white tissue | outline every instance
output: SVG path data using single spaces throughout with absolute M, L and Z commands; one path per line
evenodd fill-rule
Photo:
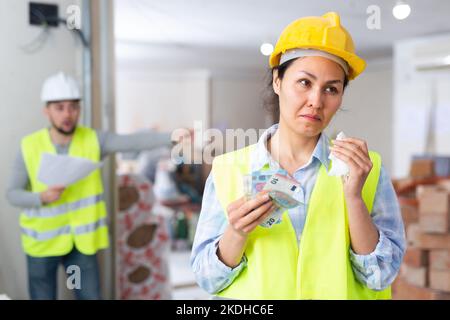
M 330 171 L 328 173 L 329 176 L 344 176 L 348 174 L 349 172 L 349 168 L 347 164 L 343 161 L 339 159 L 330 152 L 329 158 L 332 162 L 332 166 Z M 336 140 L 341 140 L 345 138 L 346 138 L 346 136 L 342 131 L 337 135 Z

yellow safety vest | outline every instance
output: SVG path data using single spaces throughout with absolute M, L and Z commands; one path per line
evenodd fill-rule
M 322 164 L 309 203 L 306 220 L 299 247 L 287 210 L 283 213 L 282 221 L 271 228 L 256 227 L 249 235 L 245 250 L 247 265 L 232 283 L 218 294 L 218 296 L 237 299 L 359 299 L 391 299 L 391 287 L 381 291 L 374 291 L 357 281 L 354 275 L 349 257 L 350 241 L 346 206 L 341 178 L 328 176 L 325 168 Z M 212 173 L 218 199 L 225 213 L 228 205 L 243 195 L 242 175 L 250 173 L 251 157 L 255 144 L 242 149 L 216 157 L 213 162 Z M 369 212 L 371 212 L 380 173 L 381 159 L 377 153 L 370 152 L 373 167 L 364 186 L 362 195 Z
M 29 255 L 35 257 L 61 256 L 70 252 L 73 248 L 74 244 L 81 253 L 89 255 L 94 254 L 100 249 L 107 248 L 109 243 L 108 232 L 106 220 L 107 213 L 105 203 L 103 199 L 103 188 L 100 169 L 97 169 L 88 176 L 67 187 L 58 201 L 38 208 L 25 209 L 20 216 L 21 234 L 23 249 Z M 56 154 L 56 150 L 51 140 L 48 129 L 43 129 L 23 138 L 21 145 L 24 160 L 30 182 L 31 191 L 37 193 L 47 190 L 48 186 L 40 182 L 37 178 L 43 153 Z M 74 157 L 80 157 L 96 162 L 100 162 L 100 148 L 96 132 L 91 129 L 83 127 L 77 127 L 71 142 L 68 155 Z

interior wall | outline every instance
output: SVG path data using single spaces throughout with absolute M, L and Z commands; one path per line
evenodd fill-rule
M 117 73 L 117 129 L 121 132 L 127 132 L 132 128 L 149 127 L 152 123 L 159 122 L 159 126 L 165 126 L 171 129 L 187 125 L 193 127 L 193 120 L 201 120 L 209 126 L 220 128 L 248 128 L 252 127 L 263 128 L 267 123 L 267 115 L 263 110 L 260 96 L 264 86 L 265 67 L 267 62 L 266 57 L 251 51 L 235 48 L 222 48 L 152 44 L 118 41 L 116 45 Z M 177 118 L 171 115 L 176 110 Z M 260 62 L 261 68 L 254 68 Z
M 46 77 L 60 70 L 74 75 L 77 79 L 81 81 L 82 48 L 78 38 L 73 33 L 63 26 L 51 30 L 46 43 L 35 53 L 25 53 L 22 49 L 25 45 L 29 44 L 39 36 L 41 28 L 28 25 L 28 0 L 16 0 L 12 1 L 0 1 L 0 39 L 2 39 L 2 48 L 0 52 L 1 71 L 0 76 L 0 143 L 3 149 L 3 164 L 0 168 L 0 192 L 2 196 L 0 204 L 0 293 L 5 293 L 13 299 L 28 299 L 25 257 L 21 247 L 19 223 L 18 221 L 20 210 L 9 205 L 4 196 L 12 165 L 22 137 L 47 125 L 46 119 L 42 113 L 43 106 L 40 100 L 40 92 L 42 83 Z M 60 15 L 65 16 L 67 7 L 74 4 L 80 6 L 80 0 L 62 0 L 58 2 Z M 55 1 L 40 1 L 42 2 L 55 3 Z
M 262 94 L 265 88 L 265 71 L 243 70 L 230 68 L 225 71 L 217 68 L 193 69 L 181 68 L 155 69 L 153 64 L 148 61 L 141 63 L 141 69 L 118 58 L 116 84 L 117 112 L 116 123 L 118 132 L 128 133 L 139 129 L 155 127 L 161 130 L 172 130 L 182 127 L 193 127 L 195 121 L 200 121 L 204 124 L 217 128 L 264 128 L 268 123 L 268 114 L 263 107 Z
M 242 73 L 237 71 L 233 74 L 217 74 L 213 75 L 212 84 L 212 127 L 221 129 L 226 128 L 239 128 L 246 129 L 251 128 L 262 129 L 267 127 L 268 112 L 264 109 L 262 96 L 264 92 L 265 88 L 264 78 L 265 76 L 264 72 Z
M 203 70 L 177 70 L 156 71 L 150 68 L 137 69 L 123 66 L 119 63 L 116 82 L 117 94 L 116 125 L 118 133 L 130 133 L 142 129 L 155 128 L 162 131 L 172 131 L 178 128 L 194 127 L 195 121 L 200 121 L 204 126 L 208 126 L 209 102 L 209 73 Z
M 394 74 L 394 124 L 394 154 L 395 160 L 394 167 L 396 176 L 403 177 L 408 175 L 411 160 L 414 155 L 420 155 L 427 152 L 442 156 L 450 156 L 450 128 L 448 124 L 450 117 L 450 96 L 449 92 L 450 82 L 450 33 L 401 41 L 395 45 L 394 50 L 395 69 Z M 418 64 L 443 63 L 447 61 L 447 67 L 433 68 L 420 70 L 416 67 Z M 432 112 L 433 106 L 436 111 Z

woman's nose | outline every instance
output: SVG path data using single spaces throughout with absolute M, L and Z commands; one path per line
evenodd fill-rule
M 322 106 L 322 93 L 320 89 L 312 89 L 309 94 L 308 99 L 308 106 L 314 108 L 320 109 Z

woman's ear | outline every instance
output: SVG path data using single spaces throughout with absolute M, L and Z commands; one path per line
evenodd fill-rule
M 276 70 L 273 70 L 273 81 L 272 83 L 274 92 L 278 95 L 279 95 L 280 91 L 281 84 L 281 80 L 278 76 L 278 70 L 274 69 Z

